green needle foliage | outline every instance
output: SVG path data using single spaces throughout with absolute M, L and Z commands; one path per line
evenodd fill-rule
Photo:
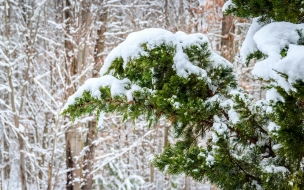
M 126 96 L 111 96 L 111 90 L 109 86 L 99 87 L 100 97 L 93 96 L 89 90 L 85 90 L 80 97 L 75 98 L 75 103 L 70 105 L 63 112 L 63 114 L 69 114 L 74 119 L 86 113 L 91 114 L 95 111 L 98 115 L 101 112 L 117 112 L 123 114 L 125 119 L 128 118 L 136 119 L 141 115 L 146 115 L 147 120 L 151 121 L 156 121 L 163 116 L 171 121 L 176 133 L 177 137 L 181 136 L 189 125 L 195 128 L 194 130 L 203 136 L 206 130 L 210 128 L 212 124 L 213 116 L 220 111 L 218 101 L 206 101 L 210 98 L 216 96 L 225 96 L 230 88 L 235 88 L 237 84 L 231 65 L 226 65 L 227 61 L 218 57 L 214 60 L 210 59 L 212 53 L 207 42 L 197 45 L 192 45 L 183 49 L 185 54 L 193 64 L 203 69 L 207 72 L 207 76 L 204 78 L 195 74 L 191 74 L 186 78 L 178 75 L 173 68 L 175 53 L 176 55 L 175 47 L 171 44 L 162 43 L 149 50 L 144 42 L 142 45 L 145 54 L 135 58 L 129 58 L 125 68 L 123 68 L 124 60 L 120 57 L 115 58 L 105 75 L 110 74 L 120 80 L 129 79 L 129 84 L 123 88 L 129 89 L 131 84 L 141 86 L 140 90 L 134 91 L 132 95 L 132 101 L 128 101 Z M 189 134 L 194 135 L 187 129 Z
M 265 22 L 278 21 L 284 21 L 294 23 L 301 23 L 304 18 L 304 4 L 303 0 L 232 0 L 234 6 L 230 6 L 226 12 L 228 14 L 232 14 L 238 17 L 245 18 L 249 19 L 247 18 L 261 17 L 261 21 Z
M 271 82 L 267 87 L 269 94 L 275 94 L 277 98 L 266 100 L 255 101 L 248 95 L 237 88 L 237 81 L 232 69 L 232 65 L 212 51 L 207 41 L 200 36 L 184 35 L 180 39 L 173 33 L 156 43 L 143 40 L 139 43 L 135 42 L 140 50 L 126 57 L 121 51 L 112 50 L 117 54 L 110 54 L 111 59 L 103 66 L 108 70 L 99 78 L 91 79 L 73 95 L 61 113 L 70 115 L 73 120 L 85 114 L 95 114 L 116 112 L 123 115 L 124 120 L 130 118 L 135 120 L 143 114 L 150 125 L 162 117 L 171 122 L 174 134 L 177 139 L 175 144 L 168 144 L 161 154 L 155 156 L 152 162 L 159 170 L 171 174 L 179 174 L 183 173 L 199 181 L 206 179 L 223 189 L 231 190 L 240 189 L 304 189 L 303 167 L 304 143 L 304 83 L 301 79 L 294 82 L 289 81 L 289 76 L 283 73 L 278 73 L 292 88 L 284 88 L 274 79 L 267 79 Z M 302 9 L 304 1 L 262 1 L 256 0 L 244 1 L 232 0 L 233 4 L 227 9 L 227 13 L 245 18 L 260 17 L 260 22 L 268 23 L 272 21 L 287 21 L 295 23 L 300 22 L 303 16 Z M 259 50 L 250 54 L 247 60 L 252 58 L 265 59 L 269 56 Z M 284 58 L 288 57 L 288 46 L 282 48 L 280 54 Z M 302 31 L 298 30 L 299 40 L 297 45 L 303 45 Z M 124 51 L 128 51 L 128 46 L 119 45 Z M 207 131 L 212 137 L 206 138 Z M 207 146 L 202 146 L 204 140 Z

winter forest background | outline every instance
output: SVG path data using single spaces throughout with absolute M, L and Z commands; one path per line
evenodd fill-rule
M 148 28 L 163 28 L 172 32 L 181 31 L 188 33 L 203 33 L 208 37 L 214 51 L 233 63 L 240 85 L 256 99 L 261 99 L 264 95 L 259 81 L 254 80 L 250 73 L 252 68 L 244 66 L 240 61 L 239 50 L 251 21 L 223 15 L 221 9 L 225 0 L 66 0 L 42 1 L 30 0 L 0 0 L 0 163 L 0 189 L 94 189 L 207 189 L 214 188 L 207 181 L 202 184 L 182 175 L 175 176 L 161 173 L 148 162 L 154 154 L 161 153 L 163 146 L 174 141 L 169 121 L 162 120 L 150 129 L 144 119 L 137 121 L 135 125 L 130 120 L 122 124 L 121 117 L 113 114 L 105 115 L 103 126 L 97 126 L 95 116 L 82 117 L 72 124 L 70 117 L 60 115 L 61 110 L 67 99 L 86 79 L 97 76 L 104 59 L 111 50 L 125 39 L 129 33 Z

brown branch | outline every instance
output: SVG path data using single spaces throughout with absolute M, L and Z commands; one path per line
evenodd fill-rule
M 231 155 L 229 151 L 230 150 L 225 151 L 227 152 L 228 156 L 232 163 L 236 165 L 245 175 L 247 178 L 250 178 L 259 182 L 263 181 L 259 178 L 255 176 L 254 176 L 246 171 Z

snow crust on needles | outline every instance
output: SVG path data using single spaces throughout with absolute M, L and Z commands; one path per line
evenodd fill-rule
M 240 50 L 240 54 L 243 62 L 245 63 L 246 61 L 247 56 L 251 54 L 252 53 L 256 52 L 258 49 L 255 41 L 254 40 L 254 36 L 256 32 L 262 28 L 262 25 L 258 22 L 258 18 L 254 18 L 252 21 L 252 23 L 248 31 L 245 39 Z
M 230 7 L 234 7 L 234 5 L 232 1 L 233 0 L 227 0 L 223 6 L 222 8 L 222 12 L 224 12 Z
M 129 34 L 125 41 L 120 44 L 110 52 L 108 56 L 105 60 L 104 65 L 99 72 L 101 76 L 105 74 L 108 70 L 112 63 L 115 59 L 121 57 L 124 62 L 124 68 L 126 67 L 128 60 L 147 54 L 141 45 L 146 43 L 148 49 L 151 49 L 155 47 L 164 43 L 169 45 L 169 44 L 176 48 L 174 59 L 174 63 L 173 67 L 176 71 L 179 76 L 187 78 L 191 74 L 195 74 L 203 78 L 207 77 L 207 74 L 205 70 L 197 66 L 192 64 L 189 60 L 187 55 L 183 51 L 183 49 L 192 45 L 199 45 L 208 42 L 208 40 L 206 36 L 202 34 L 192 34 L 188 35 L 183 32 L 178 32 L 174 34 L 169 31 L 163 29 L 155 28 L 150 28 Z M 228 62 L 214 55 L 211 57 L 218 60 L 214 63 L 220 64 L 225 67 L 231 67 L 232 65 Z
M 102 87 L 108 87 L 110 88 L 111 96 L 113 97 L 117 95 L 124 95 L 126 96 L 128 101 L 129 101 L 133 100 L 132 93 L 135 91 L 140 89 L 140 87 L 134 84 L 131 85 L 130 79 L 126 79 L 120 80 L 114 77 L 109 75 L 106 75 L 98 78 L 93 78 L 86 80 L 84 84 L 71 96 L 69 97 L 67 102 L 63 108 L 62 110 L 66 110 L 67 109 L 69 105 L 73 105 L 75 103 L 75 99 L 82 96 L 83 92 L 85 91 L 89 91 L 93 97 L 98 98 L 100 98 L 101 93 L 100 92 L 99 88 Z
M 178 32 L 174 34 L 164 29 L 151 28 L 129 34 L 125 41 L 120 44 L 110 52 L 105 61 L 103 66 L 100 71 L 100 76 L 102 77 L 88 79 L 73 95 L 69 97 L 67 102 L 62 110 L 67 109 L 69 105 L 75 104 L 75 98 L 81 97 L 84 91 L 89 91 L 93 97 L 99 98 L 100 94 L 99 87 L 110 87 L 112 98 L 116 95 L 125 95 L 129 101 L 131 101 L 133 92 L 142 89 L 135 84 L 131 84 L 130 80 L 126 78 L 122 80 L 120 80 L 110 75 L 104 75 L 108 70 L 112 63 L 115 59 L 121 57 L 124 62 L 124 67 L 126 67 L 128 60 L 147 54 L 141 45 L 146 44 L 148 49 L 151 49 L 164 43 L 175 47 L 176 52 L 175 52 L 173 68 L 179 76 L 187 78 L 191 74 L 195 74 L 203 78 L 207 78 L 207 72 L 203 69 L 195 65 L 190 62 L 187 55 L 183 52 L 183 48 L 189 47 L 196 44 L 199 48 L 201 44 L 208 43 L 207 37 L 202 34 L 192 34 L 188 35 L 182 32 Z M 213 62 L 213 67 L 221 66 L 225 68 L 232 67 L 232 64 L 212 51 L 210 46 L 207 46 L 212 53 L 210 58 Z
M 245 41 L 241 49 L 241 55 L 244 60 L 249 54 L 253 53 L 258 50 L 267 55 L 267 58 L 257 63 L 254 67 L 252 73 L 258 77 L 265 79 L 273 79 L 277 80 L 278 84 L 286 90 L 292 89 L 290 84 L 295 83 L 297 79 L 304 81 L 304 63 L 304 46 L 298 45 L 300 38 L 298 31 L 304 32 L 304 24 L 294 24 L 287 22 L 277 22 L 271 23 L 262 27 L 258 22 L 257 17 L 253 22 L 249 30 Z M 279 72 L 288 75 L 288 83 L 277 73 Z M 288 49 L 286 56 L 282 58 L 281 52 L 284 48 Z

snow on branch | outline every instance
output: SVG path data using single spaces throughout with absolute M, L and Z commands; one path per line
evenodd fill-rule
M 208 39 L 205 35 L 197 33 L 188 35 L 182 32 L 178 32 L 174 34 L 166 30 L 157 28 L 151 28 L 129 34 L 125 41 L 123 42 L 111 51 L 108 56 L 105 60 L 104 66 L 101 68 L 100 73 L 101 76 L 105 74 L 108 70 L 115 59 L 121 57 L 123 60 L 123 67 L 126 68 L 127 62 L 131 59 L 138 58 L 139 56 L 148 55 L 144 48 L 143 44 L 147 44 L 146 45 L 148 49 L 152 49 L 162 44 L 166 44 L 170 45 L 175 48 L 174 64 L 173 67 L 176 71 L 178 75 L 183 77 L 187 77 L 191 74 L 201 75 L 202 77 L 206 77 L 206 71 L 190 62 L 187 55 L 183 51 L 183 49 L 191 46 L 195 45 L 199 46 L 201 44 L 208 43 Z M 229 63 L 222 61 L 222 63 L 225 67 L 230 66 Z M 211 49 L 208 44 L 208 49 L 211 50 Z
M 112 97 L 119 95 L 124 95 L 126 96 L 128 101 L 132 101 L 132 92 L 141 88 L 135 84 L 131 84 L 129 79 L 126 79 L 120 80 L 112 76 L 108 75 L 97 78 L 92 78 L 87 80 L 73 95 L 69 97 L 67 102 L 63 108 L 62 110 L 63 110 L 67 109 L 69 105 L 71 105 L 75 103 L 75 99 L 81 97 L 84 91 L 89 91 L 93 97 L 98 98 L 99 98 L 101 94 L 99 88 L 102 87 L 110 87 Z
M 298 80 L 304 81 L 304 77 L 303 73 L 304 69 L 303 63 L 304 59 L 304 40 L 303 36 L 304 24 L 295 24 L 288 22 L 274 22 L 264 26 L 257 20 L 260 18 L 255 18 L 249 30 L 246 38 L 241 49 L 241 55 L 243 59 L 248 61 L 252 58 L 263 59 L 256 63 L 253 69 L 252 74 L 265 80 L 273 80 L 277 81 L 277 84 L 287 91 L 295 89 L 291 86 Z

